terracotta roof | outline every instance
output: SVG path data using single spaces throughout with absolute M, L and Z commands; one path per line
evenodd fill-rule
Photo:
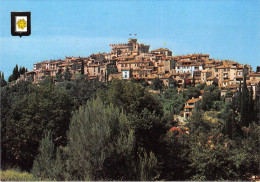
M 238 68 L 236 69 L 243 69 L 245 67 L 241 65 L 236 67 Z
M 253 74 L 248 75 L 251 77 L 260 77 L 260 73 L 257 73 Z
M 160 72 L 158 72 L 157 75 L 164 75 L 166 73 Z
M 205 64 L 213 64 L 215 62 L 213 61 L 205 61 Z
M 208 68 L 215 67 L 215 65 L 205 65 L 204 68 Z
M 118 64 L 122 64 L 123 62 L 123 64 L 132 63 L 148 63 L 151 61 L 143 61 L 135 60 L 131 60 L 129 61 L 119 61 Z
M 205 73 L 209 72 L 211 71 L 203 70 L 200 72 Z
M 169 49 L 165 48 L 161 48 L 153 50 L 150 52 L 154 52 L 165 51 L 169 51 Z
M 213 80 L 213 77 L 210 77 L 205 80 Z
M 53 64 L 62 63 L 60 61 L 55 61 L 57 62 L 52 62 L 49 64 Z
M 175 76 L 179 75 L 179 73 L 174 73 L 171 75 Z
M 243 78 L 243 76 L 236 76 L 236 78 Z
M 97 67 L 101 65 L 99 65 L 90 65 L 87 67 Z
M 173 127 L 168 131 L 176 131 L 181 132 L 181 128 L 179 127 Z
M 177 63 L 193 63 L 193 61 L 187 60 L 179 60 L 181 61 L 177 61 Z
M 186 102 L 187 103 L 194 103 L 202 99 L 200 98 L 193 98 L 195 99 L 191 99 Z
M 238 88 L 239 86 L 239 84 L 235 84 L 227 86 L 227 88 Z
M 193 63 L 189 65 L 193 66 L 202 66 L 204 64 L 202 63 L 196 62 L 198 63 Z
M 140 69 L 140 71 L 151 71 L 153 69 Z
M 224 65 L 216 67 L 217 69 L 221 69 L 230 68 L 230 66 L 225 66 Z
M 185 106 L 184 109 L 193 109 L 195 107 L 193 106 Z

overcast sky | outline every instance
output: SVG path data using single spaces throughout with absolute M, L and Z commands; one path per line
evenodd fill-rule
M 140 43 L 151 44 L 151 50 L 162 47 L 171 49 L 174 55 L 179 55 L 197 53 L 209 53 L 211 58 L 220 59 L 230 59 L 244 64 L 246 63 L 252 65 L 255 71 L 256 66 L 260 64 L 260 0 L 239 0 L 235 1 L 231 0 L 222 1 L 216 0 L 204 0 L 194 1 L 190 0 L 182 1 L 129 1 L 131 0 L 119 1 L 115 0 L 111 1 L 99 0 L 101 1 L 84 1 L 66 0 L 50 1 L 46 0 L 34 1 L 20 1 L 0 0 L 0 70 L 4 72 L 6 80 L 11 73 L 15 65 L 24 66 L 31 70 L 34 63 L 52 59 L 62 59 L 66 56 L 88 56 L 93 53 L 104 52 L 110 52 L 109 43 L 126 43 L 131 36 L 138 39 Z M 11 17 L 10 13 L 18 11 L 31 11 L 31 21 L 32 31 L 30 37 L 15 37 L 11 36 Z M 132 35 L 137 33 L 137 37 Z

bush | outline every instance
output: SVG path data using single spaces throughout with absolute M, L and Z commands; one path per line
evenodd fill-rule
M 37 181 L 38 179 L 33 175 L 26 172 L 22 172 L 12 169 L 10 170 L 2 171 L 0 172 L 1 180 L 2 181 Z

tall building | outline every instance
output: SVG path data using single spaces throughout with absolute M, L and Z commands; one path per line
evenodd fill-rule
M 148 53 L 149 51 L 150 45 L 139 44 L 137 41 L 137 39 L 133 39 L 131 37 L 128 41 L 128 43 L 112 44 L 110 44 L 111 48 L 112 49 L 110 53 L 111 53 L 111 57 L 125 56 L 134 55 L 138 55 L 142 53 Z

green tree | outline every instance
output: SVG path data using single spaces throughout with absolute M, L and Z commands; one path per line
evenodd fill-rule
M 253 91 L 252 84 L 249 92 L 249 95 L 248 107 L 249 115 L 249 121 L 251 122 L 255 121 L 255 114 L 256 116 L 254 104 L 253 93 Z
M 212 180 L 210 181 L 219 180 L 235 180 L 239 179 L 235 169 L 234 163 L 231 161 L 230 156 L 232 156 L 231 152 L 227 149 L 227 142 L 221 132 L 222 128 L 222 123 L 212 123 L 212 121 L 205 119 L 200 111 L 194 113 L 189 119 L 189 127 L 190 129 L 188 137 L 189 149 L 189 159 L 190 163 L 189 166 L 190 170 L 191 180 Z
M 220 92 L 217 86 L 216 88 L 214 85 L 211 85 L 204 88 L 205 92 L 202 95 L 202 100 L 201 107 L 204 111 L 208 111 L 212 109 L 214 104 L 214 101 L 220 101 Z
M 179 85 L 177 81 L 171 77 L 169 79 L 169 86 L 172 87 L 178 87 Z
M 242 91 L 241 82 L 240 80 L 239 86 L 238 97 L 236 103 L 238 112 L 240 112 L 241 108 L 241 99 Z
M 249 120 L 250 114 L 248 113 L 250 113 L 248 105 L 249 105 L 249 92 L 247 86 L 246 79 L 246 75 L 245 73 L 243 83 L 243 87 L 241 95 L 240 117 L 241 127 L 245 127 L 244 126 L 248 127 L 250 122 Z
M 202 83 L 204 84 L 198 84 L 196 87 L 200 90 L 202 90 L 207 86 L 206 83 Z
M 16 65 L 13 70 L 13 71 L 12 75 L 9 76 L 8 81 L 9 82 L 15 81 L 21 76 L 19 75 L 23 75 L 27 70 L 28 72 L 27 68 L 23 67 L 18 68 L 18 65 Z
M 89 101 L 86 106 L 82 107 L 78 111 L 73 114 L 68 135 L 69 142 L 67 147 L 68 159 L 66 162 L 68 174 L 69 173 L 73 174 L 69 180 L 131 180 L 135 179 L 134 170 L 135 168 L 132 164 L 132 158 L 131 154 L 133 149 L 134 141 L 133 133 L 130 128 L 126 116 L 117 109 L 112 106 L 105 106 L 99 98 Z
M 70 81 L 72 76 L 70 72 L 68 67 L 66 67 L 64 74 L 63 72 L 63 77 L 65 81 Z
M 184 97 L 186 101 L 192 98 L 192 97 L 197 98 L 198 98 L 200 94 L 200 90 L 196 87 L 193 87 L 187 86 L 187 90 L 184 90 L 182 94 L 183 94 L 183 99 Z
M 84 61 L 82 59 L 81 64 L 81 75 L 84 75 Z
M 164 146 L 160 149 L 162 150 L 164 155 L 161 166 L 161 172 L 160 179 L 164 179 L 166 181 L 183 181 L 189 179 L 190 176 L 189 171 L 189 151 L 190 151 L 189 144 L 189 137 L 187 133 L 175 131 L 168 131 L 166 135 L 163 138 Z
M 141 85 L 137 83 L 127 82 L 123 80 L 113 80 L 109 87 L 108 92 L 107 90 L 105 101 L 109 104 L 113 104 L 113 105 L 123 109 L 129 113 L 141 113 L 144 109 L 148 109 L 152 114 L 154 112 L 158 115 L 162 116 L 163 114 L 163 110 L 161 105 L 158 100 Z
M 18 65 L 16 65 L 13 70 L 13 71 L 12 75 L 9 76 L 8 81 L 9 82 L 11 82 L 17 80 L 19 78 L 19 74 Z
M 56 140 L 56 145 L 60 145 L 66 143 L 65 137 L 69 124 L 72 107 L 72 103 L 65 90 L 56 88 L 54 85 L 49 85 L 45 86 L 32 86 L 27 93 L 19 98 L 19 97 L 13 101 L 2 122 L 4 133 L 2 140 L 2 145 L 6 155 L 4 156 L 9 163 L 17 165 L 23 169 L 30 169 L 35 156 L 37 155 L 37 149 L 45 131 L 52 130 L 54 139 Z
M 223 123 L 223 131 L 224 135 L 228 136 L 229 138 L 234 139 L 237 137 L 241 137 L 242 135 L 243 134 L 239 124 L 239 122 L 237 119 L 237 112 L 236 114 L 235 109 L 232 104 L 233 103 L 226 102 L 222 110 L 219 114 L 218 117 L 222 119 Z
M 27 72 L 28 71 L 27 68 L 23 67 L 20 67 L 19 70 L 19 75 L 24 75 L 26 71 Z
M 193 82 L 193 87 L 195 87 L 195 78 L 193 73 L 193 77 L 192 84 Z
M 1 87 L 3 87 L 7 85 L 7 83 L 4 77 L 4 73 L 0 71 L 0 81 Z
M 145 79 L 138 79 L 134 78 L 130 80 L 132 81 L 130 82 L 135 83 L 140 83 L 142 86 L 146 87 L 150 85 L 149 84 Z
M 228 98 L 228 97 L 232 97 L 233 96 L 233 92 L 229 90 L 227 90 L 225 97 Z
M 149 157 L 146 152 L 144 152 L 144 156 L 139 156 L 140 160 L 140 176 L 139 180 L 144 181 L 153 181 L 157 179 L 158 179 L 159 176 L 157 171 L 156 170 L 157 165 L 158 167 L 158 162 L 156 157 L 155 156 L 151 151 L 149 155 Z
M 58 82 L 62 82 L 63 81 L 62 74 L 62 69 L 58 69 L 58 73 L 56 75 L 56 79 Z
M 184 99 L 182 94 L 178 94 L 177 91 L 177 89 L 170 87 L 168 89 L 163 92 L 165 93 L 161 93 L 159 98 L 163 106 L 164 112 L 165 113 L 171 113 L 172 115 L 175 114 L 179 114 L 183 109 L 185 103 L 185 99 Z
M 39 147 L 39 153 L 35 160 L 34 159 L 33 166 L 31 172 L 40 179 L 43 180 L 54 180 L 57 175 L 53 170 L 55 158 L 55 151 L 54 144 L 52 140 L 52 133 L 50 132 L 49 131 L 41 141 Z
M 106 87 L 103 83 L 96 80 L 91 80 L 85 75 L 79 75 L 79 77 L 77 77 L 73 80 L 69 81 L 58 82 L 57 87 L 66 89 L 69 95 L 71 99 L 72 97 L 74 108 L 77 109 L 82 105 L 85 105 L 89 99 L 90 99 L 95 96 L 96 96 L 97 93 L 103 94 L 103 92 L 105 92 L 107 88 Z
M 163 87 L 163 81 L 157 77 L 156 78 L 152 80 L 152 86 L 151 84 L 152 89 L 156 90 L 160 90 L 161 91 Z

